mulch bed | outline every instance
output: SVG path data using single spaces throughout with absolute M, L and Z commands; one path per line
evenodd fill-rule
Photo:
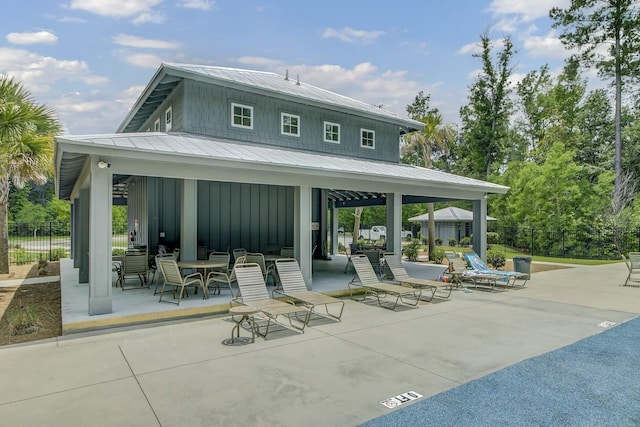
M 38 284 L 32 284 L 0 288 L 0 314 L 0 345 L 21 343 L 60 336 L 62 331 L 61 312 L 61 293 L 59 281 Z M 29 266 L 11 266 L 11 279 L 38 277 L 37 265 Z M 59 263 L 53 262 L 47 265 L 46 276 L 54 276 L 59 274 Z

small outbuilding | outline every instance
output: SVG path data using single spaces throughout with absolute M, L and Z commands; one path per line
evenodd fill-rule
M 434 212 L 436 238 L 441 238 L 443 243 L 447 244 L 451 238 L 459 242 L 461 238 L 467 237 L 471 237 L 473 231 L 472 227 L 473 221 L 473 212 L 455 207 L 447 207 Z M 409 221 L 420 222 L 420 232 L 422 237 L 428 237 L 428 227 L 429 215 L 426 213 L 415 217 L 409 218 Z M 496 221 L 494 217 L 486 216 L 486 221 Z

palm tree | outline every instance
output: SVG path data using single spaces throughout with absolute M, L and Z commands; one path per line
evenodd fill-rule
M 451 127 L 442 125 L 442 116 L 436 111 L 430 111 L 424 116 L 416 118 L 425 124 L 424 128 L 420 131 L 409 133 L 405 138 L 405 143 L 402 147 L 401 153 L 404 159 L 412 158 L 414 164 L 428 168 L 432 168 L 432 155 L 434 150 L 448 151 L 448 143 L 453 138 L 454 131 Z M 435 249 L 435 236 L 434 203 L 427 203 L 428 219 L 428 250 L 430 260 Z
M 19 83 L 6 76 L 1 76 L 0 81 L 0 274 L 9 273 L 8 240 L 8 199 L 11 181 L 17 188 L 22 188 L 26 182 L 44 183 L 53 174 L 53 136 L 61 132 L 61 126 L 52 109 L 44 105 L 38 105 L 33 99 L 30 92 Z

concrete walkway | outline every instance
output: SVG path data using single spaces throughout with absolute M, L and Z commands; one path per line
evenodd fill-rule
M 604 330 L 604 322 L 622 322 L 637 316 L 640 309 L 640 288 L 619 287 L 627 273 L 623 264 L 572 268 L 536 273 L 526 288 L 492 292 L 473 288 L 471 292 L 454 291 L 450 300 L 421 304 L 419 308 L 393 311 L 348 300 L 341 323 L 314 321 L 304 334 L 276 333 L 268 340 L 258 339 L 255 344 L 231 347 L 220 344 L 230 333 L 232 324 L 223 317 L 131 329 L 65 337 L 55 340 L 0 349 L 0 377 L 4 386 L 0 390 L 0 419 L 5 426 L 107 426 L 124 425 L 147 426 L 353 426 L 392 411 L 379 402 L 411 390 L 428 397 L 503 368 L 517 362 L 566 345 Z

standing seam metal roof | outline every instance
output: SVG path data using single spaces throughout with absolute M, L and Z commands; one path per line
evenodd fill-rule
M 144 132 L 146 133 L 126 133 L 80 136 L 75 135 L 58 137 L 56 141 L 88 146 L 98 146 L 111 149 L 119 149 L 143 153 L 165 153 L 175 157 L 194 157 L 205 159 L 244 162 L 273 165 L 283 168 L 284 173 L 288 167 L 293 167 L 319 171 L 318 175 L 329 172 L 347 173 L 385 180 L 400 179 L 415 183 L 452 185 L 473 187 L 475 191 L 483 191 L 493 193 L 506 193 L 508 187 L 438 171 L 399 163 L 390 163 L 281 148 L 234 142 L 202 136 L 196 136 L 189 134 Z
M 197 80 L 199 78 L 211 82 L 216 82 L 224 86 L 240 86 L 246 90 L 267 91 L 274 95 L 282 97 L 297 98 L 302 102 L 325 105 L 333 109 L 340 108 L 375 116 L 376 118 L 414 129 L 421 129 L 424 125 L 420 122 L 398 114 L 309 84 L 270 72 L 201 65 L 170 63 L 163 63 L 155 75 L 160 76 L 163 72 L 171 76 L 190 76 Z M 137 131 L 139 127 L 166 97 L 177 84 L 175 78 L 168 81 L 160 80 L 149 95 L 139 100 L 120 126 L 119 130 L 130 131 Z M 157 92 L 158 97 L 153 96 Z

